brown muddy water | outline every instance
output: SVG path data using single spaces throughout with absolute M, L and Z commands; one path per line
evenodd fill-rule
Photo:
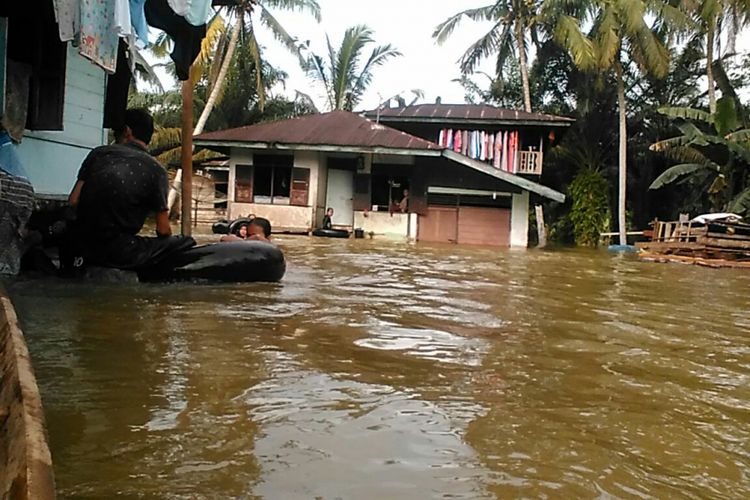
M 60 497 L 263 498 L 324 498 L 329 499 L 547 497 L 750 497 L 750 273 L 638 262 L 634 257 L 591 251 L 500 251 L 464 247 L 415 245 L 365 240 L 335 240 L 290 237 L 278 239 L 288 258 L 288 272 L 281 284 L 86 285 L 53 281 L 21 280 L 9 286 L 28 341 L 45 407 Z

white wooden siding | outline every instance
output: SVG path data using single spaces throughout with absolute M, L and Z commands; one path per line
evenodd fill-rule
M 102 127 L 106 81 L 105 72 L 79 55 L 76 49 L 69 45 L 68 47 L 62 131 L 26 131 L 24 138 L 18 149 L 19 153 L 37 194 L 56 197 L 67 195 L 75 181 L 78 170 L 83 160 L 90 150 L 103 144 L 106 139 L 105 131 Z

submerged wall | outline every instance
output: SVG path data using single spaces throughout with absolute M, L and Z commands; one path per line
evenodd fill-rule
M 0 288 L 0 498 L 45 500 L 55 498 L 55 486 L 50 452 L 47 442 L 44 417 L 39 391 L 32 368 L 29 353 L 12 305 L 4 290 Z

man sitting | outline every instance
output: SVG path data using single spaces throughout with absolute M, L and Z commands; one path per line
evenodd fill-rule
M 196 242 L 190 237 L 172 236 L 167 207 L 168 180 L 165 168 L 147 152 L 147 145 L 150 141 L 154 130 L 153 119 L 145 110 L 131 109 L 126 112 L 125 118 L 124 135 L 120 143 L 96 148 L 85 159 L 79 171 L 74 194 L 81 194 L 70 201 L 77 204 L 76 235 L 85 263 L 138 271 L 157 265 L 172 254 L 194 246 Z M 156 213 L 156 238 L 138 236 L 149 213 Z

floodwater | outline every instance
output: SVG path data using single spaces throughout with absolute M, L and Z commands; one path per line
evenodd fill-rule
M 647 263 L 601 251 L 502 251 L 468 247 L 416 245 L 370 240 L 337 240 L 289 237 L 278 240 L 288 256 L 288 273 L 280 284 L 95 285 L 33 280 L 13 282 L 9 288 L 25 331 L 43 398 L 60 497 L 113 497 L 327 499 L 550 497 L 750 497 L 750 272 Z

